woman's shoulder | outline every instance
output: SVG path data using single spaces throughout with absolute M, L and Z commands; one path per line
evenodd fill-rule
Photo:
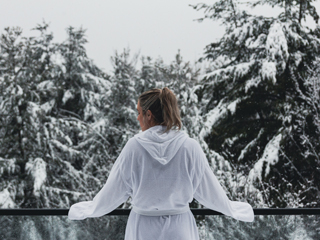
M 194 139 L 190 137 L 188 137 L 184 142 L 184 146 L 189 149 L 191 150 L 192 149 L 198 149 L 200 148 L 201 150 L 201 147 L 197 140 Z
M 128 149 L 133 150 L 137 148 L 141 146 L 140 145 L 136 139 L 135 137 L 131 137 L 127 142 L 124 148 L 130 150 Z

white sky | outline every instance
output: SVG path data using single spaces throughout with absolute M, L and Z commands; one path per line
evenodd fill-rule
M 214 1 L 188 0 L 65 0 L 0 0 L 0 32 L 2 33 L 5 27 L 20 26 L 23 30 L 23 36 L 35 35 L 31 29 L 44 20 L 50 24 L 49 31 L 54 33 L 54 42 L 61 42 L 67 38 L 65 28 L 69 26 L 87 29 L 86 34 L 89 42 L 86 47 L 89 58 L 93 59 L 98 66 L 107 71 L 112 70 L 110 59 L 116 50 L 120 52 L 128 46 L 131 50 L 132 55 L 138 52 L 142 55 L 154 58 L 162 57 L 166 63 L 171 63 L 179 48 L 185 61 L 195 62 L 201 55 L 205 46 L 223 35 L 223 28 L 217 23 L 209 20 L 199 23 L 194 20 L 203 16 L 202 12 L 195 11 L 189 4 L 195 4 L 201 2 L 207 2 L 211 3 Z M 261 9 L 266 14 L 266 7 Z M 315 3 L 319 7 L 319 0 Z

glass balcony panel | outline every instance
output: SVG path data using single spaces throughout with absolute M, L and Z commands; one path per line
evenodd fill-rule
M 237 221 L 229 217 L 223 216 L 206 216 L 203 223 L 204 227 L 200 228 L 200 235 L 202 240 L 236 239 L 243 240 L 241 239 L 269 240 L 277 239 L 292 240 L 307 240 L 320 239 L 320 215 L 272 215 L 270 216 L 255 216 L 255 221 L 252 223 L 248 223 Z
M 128 216 L 106 216 L 98 218 L 87 219 L 80 221 L 72 221 L 67 218 L 67 216 L 0 216 L 0 240 L 40 240 L 44 239 L 49 240 L 75 240 L 90 239 L 94 240 L 109 239 L 124 239 L 125 228 Z
M 87 239 L 100 240 L 102 239 L 123 240 L 128 216 L 106 216 L 98 218 L 87 219 L 80 221 L 71 221 L 65 216 L 10 216 L 0 215 L 0 240 L 14 240 L 12 239 L 31 240 L 46 239 L 51 240 L 70 240 Z M 282 239 L 289 240 L 307 240 L 320 239 L 320 215 L 287 215 L 255 216 L 255 221 L 252 223 L 244 223 L 225 216 L 207 215 L 195 215 L 201 240 L 249 239 L 264 240 Z

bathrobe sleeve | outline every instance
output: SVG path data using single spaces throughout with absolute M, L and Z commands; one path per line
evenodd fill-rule
M 247 203 L 243 202 L 231 201 L 227 196 L 224 190 L 218 181 L 218 180 L 212 171 L 204 154 L 201 148 L 202 155 L 200 160 L 203 164 L 203 173 L 202 178 L 194 194 L 194 198 L 200 203 L 206 207 L 211 209 L 222 213 L 225 215 L 233 217 L 235 219 L 247 222 L 252 222 L 254 219 L 254 213 L 252 207 Z
M 86 201 L 77 203 L 71 206 L 70 210 L 69 208 L 68 218 L 72 220 L 81 220 L 87 218 L 99 217 L 104 215 L 110 212 L 127 200 L 130 195 L 130 189 L 123 180 L 121 172 L 121 168 L 126 156 L 122 153 L 127 150 L 124 148 L 122 152 L 114 164 L 112 168 L 106 183 L 103 187 L 93 199 L 92 201 Z

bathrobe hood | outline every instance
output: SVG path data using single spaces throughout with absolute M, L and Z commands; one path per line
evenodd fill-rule
M 149 154 L 155 159 L 162 164 L 165 165 L 170 162 L 180 148 L 184 141 L 188 138 L 187 134 L 181 131 L 175 130 L 171 130 L 165 133 L 166 127 L 164 126 L 157 125 L 146 130 L 134 136 L 134 137 Z

